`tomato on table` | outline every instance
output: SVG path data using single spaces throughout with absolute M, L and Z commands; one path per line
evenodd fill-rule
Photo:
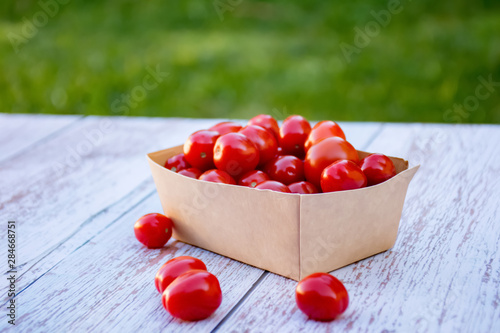
M 321 176 L 321 188 L 323 192 L 330 192 L 364 188 L 367 184 L 367 178 L 359 166 L 354 162 L 347 160 L 339 160 L 324 169 Z
M 236 185 L 236 182 L 234 178 L 226 172 L 221 170 L 216 169 L 212 169 L 203 173 L 198 179 L 201 180 L 210 182 L 221 183 L 227 184 Z
M 222 135 L 233 132 L 238 132 L 242 127 L 242 126 L 236 123 L 232 122 L 221 122 L 209 128 L 210 131 L 216 131 L 221 135 Z
M 161 293 L 179 276 L 188 271 L 193 270 L 207 270 L 206 265 L 200 260 L 196 258 L 189 256 L 181 256 L 172 259 L 166 262 L 158 271 L 155 277 L 155 285 L 157 290 Z
M 204 270 L 190 270 L 177 277 L 165 290 L 162 295 L 162 303 L 165 309 L 173 316 L 182 320 L 189 321 L 195 321 L 205 319 L 214 313 L 220 305 L 222 301 L 222 293 L 218 279 L 212 274 Z
M 164 167 L 174 172 L 178 172 L 179 171 L 190 167 L 190 165 L 185 158 L 184 154 L 182 153 L 181 153 L 170 158 L 166 161 Z
M 310 148 L 310 147 L 317 143 L 326 138 L 333 137 L 339 137 L 346 140 L 345 134 L 339 125 L 335 122 L 329 120 L 325 120 L 317 123 L 312 129 L 304 145 L 306 153 Z
M 263 181 L 270 180 L 269 176 L 264 172 L 259 170 L 254 170 L 246 173 L 242 175 L 238 181 L 238 185 L 250 187 L 254 187 L 259 184 L 263 182 Z
M 202 173 L 199 169 L 192 167 L 190 168 L 184 169 L 179 171 L 178 174 L 179 174 L 192 178 L 198 179 Z
M 259 149 L 253 144 L 251 140 L 241 133 L 229 133 L 219 137 L 216 142 L 214 148 L 214 153 L 213 157 L 216 168 L 222 170 L 234 177 L 238 177 L 247 172 L 255 169 L 259 161 Z
M 215 131 L 204 130 L 200 130 L 190 135 L 185 143 L 183 148 L 185 157 L 188 162 L 191 166 L 195 167 L 202 171 L 214 168 L 213 156 L 213 152 L 214 146 L 216 141 L 219 136 L 219 133 Z
M 289 188 L 292 193 L 305 194 L 310 194 L 319 193 L 318 189 L 311 183 L 306 181 L 299 181 L 288 185 Z
M 149 248 L 160 248 L 164 246 L 172 236 L 173 223 L 171 219 L 164 215 L 157 213 L 152 213 L 143 216 L 136 221 L 134 225 L 134 232 L 137 240 Z
M 259 151 L 259 161 L 258 165 L 262 166 L 263 165 L 276 156 L 278 147 L 277 141 L 273 134 L 269 131 L 260 126 L 254 125 L 247 125 L 238 132 L 242 134 L 249 138 Z
M 256 116 L 249 120 L 248 125 L 257 125 L 262 127 L 270 131 L 274 135 L 277 140 L 279 139 L 279 126 L 277 121 L 272 116 L 264 114 L 263 114 Z
M 361 169 L 366 176 L 367 177 L 368 185 L 369 186 L 375 185 L 383 182 L 395 176 L 396 172 L 395 166 L 390 158 L 382 154 L 371 154 L 366 157 L 359 162 Z
M 304 164 L 304 169 L 306 180 L 310 182 L 314 185 L 319 188 L 321 187 L 320 182 L 321 174 L 324 168 L 336 161 L 345 159 L 350 160 L 356 163 L 359 161 L 358 153 L 350 143 L 339 137 L 329 137 L 312 146 L 307 152 Z
M 296 291 L 296 302 L 299 309 L 311 319 L 319 321 L 330 321 L 334 319 L 344 312 L 347 308 L 349 303 L 349 298 L 348 293 L 344 285 L 338 279 L 331 275 L 326 273 L 315 273 L 306 277 L 297 284 Z
M 278 192 L 291 193 L 289 188 L 287 186 L 280 182 L 272 180 L 267 180 L 255 186 L 256 189 L 267 190 L 277 191 Z
M 296 182 L 304 180 L 304 163 L 298 158 L 292 155 L 285 155 L 276 157 L 265 165 L 263 171 L 268 174 L 271 179 L 278 181 L 286 185 Z
M 308 121 L 303 117 L 299 115 L 294 115 L 285 119 L 280 129 L 279 134 L 279 143 L 282 149 L 284 155 L 293 155 L 300 158 L 303 158 L 305 154 L 305 150 L 304 145 L 311 131 L 311 127 Z

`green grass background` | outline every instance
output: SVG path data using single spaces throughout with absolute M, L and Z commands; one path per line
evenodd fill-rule
M 188 1 L 128 0 L 117 1 L 75 0 L 59 5 L 58 12 L 15 52 L 11 40 L 13 35 L 23 36 L 23 27 L 43 10 L 39 2 L 32 0 L 3 0 L 0 4 L 0 112 L 115 115 L 248 118 L 260 113 L 270 113 L 279 118 L 295 113 L 314 119 L 369 121 L 500 123 L 500 86 L 470 112 L 457 114 L 447 111 L 475 94 L 479 75 L 500 83 L 500 1 L 423 0 L 401 1 L 402 11 L 391 16 L 391 21 L 347 62 L 340 47 L 341 43 L 354 45 L 355 28 L 363 29 L 373 18 L 371 12 L 388 9 L 388 1 L 373 0 L 333 1 L 290 1 L 210 0 Z M 158 66 L 170 75 L 156 88 L 147 92 L 147 96 L 126 112 L 113 112 L 112 103 L 142 83 L 148 68 Z M 213 3 L 228 6 L 221 19 Z

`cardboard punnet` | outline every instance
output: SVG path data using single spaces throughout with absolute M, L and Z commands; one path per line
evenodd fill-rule
M 148 160 L 164 212 L 174 221 L 173 238 L 298 281 L 313 272 L 328 272 L 391 248 L 396 240 L 399 223 L 408 186 L 419 166 L 408 169 L 408 162 L 400 158 L 390 157 L 394 163 L 398 174 L 386 182 L 362 189 L 338 192 L 300 195 L 201 181 L 178 174 L 162 167 L 167 159 L 182 152 L 182 145 L 148 154 Z M 359 157 L 363 158 L 369 153 L 358 151 Z

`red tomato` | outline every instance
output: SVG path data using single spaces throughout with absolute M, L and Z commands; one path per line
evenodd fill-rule
M 289 188 L 285 185 L 284 184 L 277 181 L 271 180 L 267 180 L 255 186 L 255 188 L 265 190 L 270 190 L 287 193 L 291 193 Z
M 306 180 L 310 182 L 320 189 L 320 180 L 323 169 L 335 161 L 346 159 L 357 163 L 359 160 L 357 152 L 350 143 L 339 137 L 331 137 L 323 140 L 312 146 L 307 152 L 304 164 L 304 168 Z
M 367 184 L 367 178 L 359 166 L 354 162 L 347 160 L 340 160 L 333 163 L 324 169 L 321 176 L 321 187 L 323 192 L 330 192 L 355 189 L 365 187 Z
M 335 136 L 340 137 L 345 140 L 346 138 L 344 133 L 340 126 L 336 123 L 328 120 L 329 121 L 322 121 L 316 124 L 312 129 L 310 134 L 305 143 L 305 151 L 307 152 L 311 146 L 317 143 L 326 138 Z
M 137 239 L 143 244 L 149 248 L 161 248 L 166 244 L 172 235 L 173 221 L 164 215 L 156 213 L 152 213 L 143 216 L 134 223 L 134 232 Z
M 221 122 L 209 128 L 210 131 L 215 131 L 219 132 L 220 136 L 231 132 L 238 132 L 242 127 L 242 126 L 236 123 L 232 122 Z
M 304 165 L 302 161 L 298 158 L 294 156 L 290 155 L 283 155 L 275 158 L 266 164 L 263 171 L 268 174 L 271 179 L 278 181 L 286 185 L 296 182 L 304 180 Z
M 264 114 L 263 114 L 256 116 L 249 120 L 248 125 L 257 125 L 262 127 L 270 131 L 275 137 L 278 141 L 279 135 L 279 126 L 277 122 L 272 116 Z
M 331 321 L 341 314 L 347 309 L 349 302 L 349 298 L 348 293 L 342 282 L 333 276 L 326 273 L 315 273 L 306 277 L 297 284 L 296 291 L 296 303 L 300 310 L 313 320 L 324 321 Z
M 287 118 L 283 123 L 280 129 L 279 143 L 283 150 L 283 154 L 288 155 L 293 155 L 301 158 L 305 155 L 304 145 L 311 131 L 311 127 L 308 121 L 303 117 L 298 115 L 294 115 Z
M 191 270 L 177 277 L 165 290 L 162 296 L 162 303 L 166 310 L 173 316 L 182 320 L 189 321 L 201 320 L 210 316 L 220 305 L 222 301 L 222 293 L 218 279 L 212 274 L 204 270 Z
M 236 182 L 233 177 L 226 172 L 221 170 L 216 169 L 212 169 L 203 173 L 198 179 L 200 180 L 218 183 L 223 183 L 227 184 L 236 185 Z
M 259 151 L 249 138 L 240 133 L 228 133 L 218 138 L 215 144 L 214 151 L 214 162 L 217 168 L 228 173 L 233 177 L 237 177 L 251 170 L 254 170 L 259 161 Z
M 255 125 L 248 125 L 243 128 L 238 132 L 249 138 L 259 151 L 259 165 L 263 165 L 276 156 L 277 152 L 278 144 L 276 139 L 273 134 L 269 131 L 259 126 Z
M 184 145 L 184 152 L 186 160 L 193 166 L 203 171 L 214 168 L 213 157 L 213 149 L 216 141 L 219 136 L 219 133 L 215 131 L 201 130 L 190 135 Z
M 192 167 L 190 168 L 184 169 L 178 172 L 178 173 L 183 175 L 189 177 L 193 178 L 198 179 L 202 173 L 199 169 Z
M 155 277 L 155 285 L 157 290 L 161 293 L 179 276 L 184 273 L 191 270 L 207 270 L 205 264 L 200 260 L 196 258 L 189 256 L 181 256 L 172 259 L 166 262 L 158 271 Z
M 277 156 L 279 156 L 284 155 L 283 150 L 281 146 L 278 146 L 277 151 Z
M 359 165 L 366 176 L 368 182 L 368 186 L 375 185 L 383 182 L 391 178 L 396 175 L 396 170 L 394 165 L 391 159 L 386 156 L 382 154 L 371 154 L 360 161 Z
M 318 189 L 311 183 L 306 181 L 299 181 L 301 182 L 296 182 L 289 185 L 288 186 L 291 192 L 293 193 L 306 194 L 310 194 L 319 193 Z
M 257 170 L 253 170 L 246 173 L 239 179 L 238 184 L 239 185 L 243 186 L 254 187 L 262 182 L 270 179 L 268 175 L 262 171 Z
M 178 172 L 179 171 L 191 167 L 185 158 L 184 154 L 180 154 L 176 155 L 168 159 L 165 164 L 165 168 L 166 168 L 174 172 Z

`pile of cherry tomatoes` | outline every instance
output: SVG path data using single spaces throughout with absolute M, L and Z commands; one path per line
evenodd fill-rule
M 191 134 L 186 141 L 183 148 L 184 153 L 169 158 L 165 164 L 165 168 L 183 175 L 205 181 L 252 187 L 290 193 L 308 194 L 356 189 L 378 184 L 391 178 L 396 174 L 394 164 L 387 156 L 380 154 L 372 154 L 360 160 L 357 151 L 346 139 L 344 132 L 338 124 L 328 120 L 317 123 L 313 128 L 303 116 L 295 115 L 286 118 L 280 127 L 275 119 L 269 115 L 262 114 L 251 119 L 245 127 L 233 122 L 225 122 L 219 123 L 206 130 L 200 130 Z
M 157 290 L 162 294 L 162 303 L 165 309 L 174 317 L 187 321 L 195 321 L 207 318 L 215 312 L 222 302 L 222 291 L 217 277 L 207 271 L 206 265 L 199 259 L 188 256 L 182 256 L 171 259 L 162 265 L 156 274 L 154 282 Z M 297 307 L 311 319 L 322 321 L 329 321 L 335 319 L 347 309 L 349 302 L 348 292 L 340 280 L 326 273 L 315 273 L 308 276 L 299 282 L 295 291 Z M 171 237 L 173 224 L 171 219 L 164 215 L 155 213 L 142 216 L 134 225 L 134 231 L 137 239 L 149 248 L 162 248 Z

